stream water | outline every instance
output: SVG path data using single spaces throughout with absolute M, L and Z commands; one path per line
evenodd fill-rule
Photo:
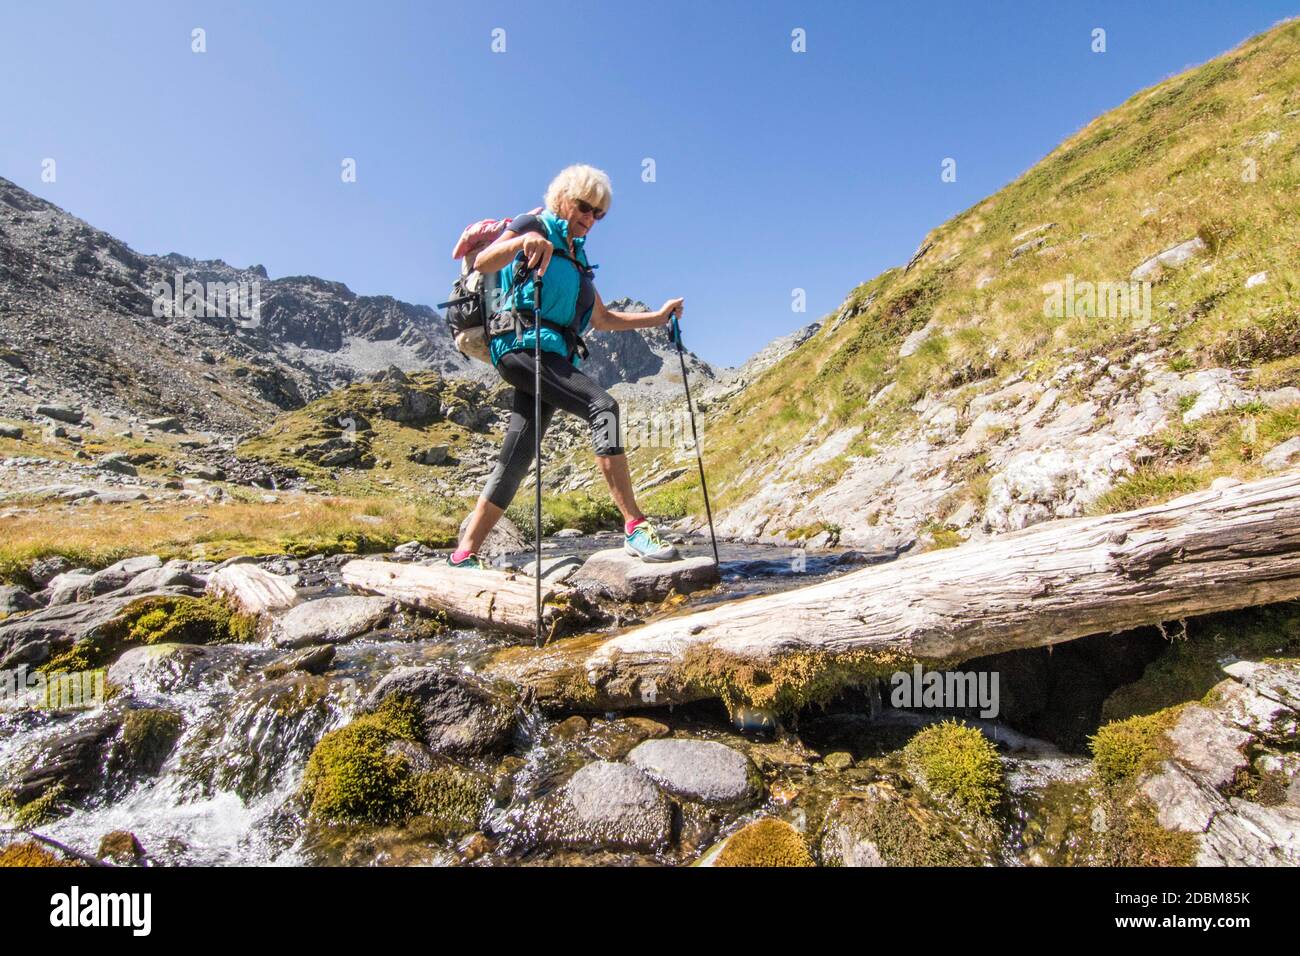
M 718 836 L 757 816 L 773 813 L 802 826 L 835 796 L 852 793 L 882 778 L 879 764 L 936 715 L 889 709 L 878 689 L 869 688 L 849 702 L 782 727 L 762 718 L 739 730 L 717 702 L 639 712 L 675 736 L 720 741 L 749 755 L 761 770 L 767 790 L 762 804 L 737 814 L 680 822 L 674 849 L 659 854 L 541 850 L 511 836 L 527 806 L 549 795 L 582 765 L 600 757 L 620 758 L 626 751 L 627 714 L 551 720 L 535 712 L 521 713 L 509 753 L 488 768 L 496 783 L 483 834 L 445 842 L 408 827 L 325 827 L 305 819 L 293 799 L 312 749 L 324 734 L 351 721 L 361 698 L 393 667 L 441 662 L 474 671 L 494 651 L 521 638 L 471 629 L 452 629 L 432 638 L 414 638 L 397 626 L 341 644 L 327 672 L 266 682 L 260 670 L 287 653 L 261 644 L 208 647 L 200 665 L 181 662 L 141 674 L 130 692 L 139 702 L 180 712 L 184 731 L 157 774 L 117 786 L 109 779 L 81 809 L 37 828 L 37 832 L 92 855 L 104 834 L 121 829 L 135 834 L 157 865 L 249 864 L 266 865 L 364 864 L 689 863 Z M 992 721 L 980 728 L 999 744 L 1009 771 L 1012 825 L 1002 847 L 1002 864 L 1068 862 L 1072 839 L 1049 821 L 1082 779 L 1087 762 Z M 889 556 L 844 551 L 803 554 L 788 548 L 722 543 L 722 585 L 689 599 L 689 608 L 789 588 L 840 575 Z M 0 710 L 0 778 L 50 742 L 95 727 L 99 711 L 70 712 Z M 586 555 L 610 544 L 604 537 L 546 541 L 545 556 Z M 303 575 L 302 591 L 308 598 L 348 593 L 332 574 Z M 695 538 L 681 548 L 687 554 L 711 554 L 707 539 Z M 831 753 L 849 753 L 851 766 L 824 760 Z

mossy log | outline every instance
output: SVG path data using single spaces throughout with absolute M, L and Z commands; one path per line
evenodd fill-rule
M 427 611 L 441 610 L 456 623 L 529 635 L 535 630 L 535 586 L 533 578 L 499 571 L 456 568 L 444 565 L 418 565 L 375 560 L 354 560 L 341 568 L 342 582 L 354 590 L 391 597 L 403 604 Z M 542 581 L 543 625 L 547 631 L 557 628 L 569 617 L 572 589 Z
M 1300 474 L 1290 474 L 1185 496 L 1163 504 L 1115 515 L 1048 522 L 986 541 L 921 554 L 798 589 L 742 600 L 656 621 L 592 645 L 588 641 L 569 650 L 563 640 L 533 661 L 521 647 L 492 663 L 499 675 L 527 683 L 550 708 L 628 708 L 720 697 L 729 705 L 792 709 L 870 677 L 888 674 L 917 662 L 937 667 L 1000 652 L 1059 643 L 1083 636 L 1300 597 Z

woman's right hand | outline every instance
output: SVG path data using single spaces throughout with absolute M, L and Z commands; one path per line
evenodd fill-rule
M 521 237 L 520 251 L 524 253 L 526 266 L 530 269 L 536 267 L 538 276 L 543 277 L 549 265 L 554 247 L 548 239 L 536 233 L 528 232 Z

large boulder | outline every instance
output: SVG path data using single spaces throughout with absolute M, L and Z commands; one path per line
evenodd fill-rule
M 530 804 L 524 810 L 519 831 L 544 844 L 563 847 L 651 852 L 666 848 L 671 838 L 672 807 L 664 793 L 640 770 L 625 764 L 597 761 L 579 769 L 560 792 L 545 800 Z
M 672 795 L 700 803 L 736 806 L 751 804 L 761 792 L 761 780 L 757 769 L 747 756 L 717 741 L 664 738 L 644 741 L 627 755 L 627 762 L 637 767 Z
M 643 602 L 662 600 L 672 591 L 683 594 L 709 587 L 719 582 L 719 572 L 711 557 L 693 557 L 660 563 L 647 562 L 627 554 L 621 549 L 606 549 L 594 553 L 569 580 L 570 585 L 616 600 Z
M 487 559 L 494 559 L 501 556 L 526 550 L 530 547 L 529 540 L 509 518 L 502 514 L 479 550 L 480 555 Z M 467 515 L 461 522 L 458 533 L 458 538 L 463 536 L 471 515 Z
M 271 630 L 271 639 L 277 646 L 294 648 L 323 643 L 341 643 L 382 626 L 391 617 L 396 605 L 392 599 L 383 597 L 339 596 L 318 599 L 300 604 L 292 608 L 276 621 Z
M 434 753 L 456 756 L 469 756 L 500 750 L 509 743 L 515 724 L 515 700 L 510 691 L 469 674 L 440 667 L 402 667 L 389 672 L 362 702 L 361 713 L 373 713 L 389 698 L 400 695 L 414 700 L 419 710 L 423 742 Z

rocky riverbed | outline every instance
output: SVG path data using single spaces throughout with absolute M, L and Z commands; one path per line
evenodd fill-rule
M 504 647 L 531 647 L 531 637 L 449 625 L 442 616 L 344 586 L 340 570 L 354 555 L 165 562 L 147 554 L 100 569 L 78 569 L 57 558 L 33 563 L 30 586 L 0 590 L 0 671 L 12 676 L 0 709 L 0 783 L 8 822 L 2 859 L 31 858 L 30 833 L 95 859 L 121 864 L 398 865 L 1071 865 L 1166 862 L 1294 864 L 1300 860 L 1300 768 L 1296 752 L 1300 670 L 1292 659 L 1229 662 L 1220 682 L 1199 702 L 1104 726 L 1090 760 L 1087 743 L 1118 688 L 1142 686 L 1144 671 L 1167 657 L 1171 644 L 1155 630 L 1079 640 L 1050 653 L 1026 652 L 964 665 L 1002 675 L 1002 714 L 985 720 L 972 708 L 898 707 L 886 681 L 870 681 L 819 707 L 782 714 L 709 702 L 621 713 L 541 713 L 519 689 L 484 676 L 483 664 Z M 543 573 L 584 589 L 608 631 L 706 604 L 811 583 L 893 555 L 722 544 L 720 583 L 691 579 L 692 560 L 628 582 L 609 552 L 617 538 L 564 532 L 544 542 Z M 404 565 L 440 562 L 445 555 L 414 541 L 378 559 Z M 497 560 L 503 568 L 525 568 L 533 558 L 506 537 Z M 688 559 L 711 554 L 706 538 L 681 542 Z

